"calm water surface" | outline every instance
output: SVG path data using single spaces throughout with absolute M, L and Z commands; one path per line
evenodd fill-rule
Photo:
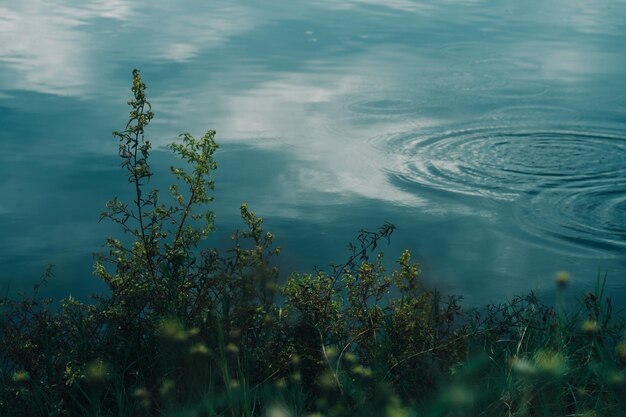
M 84 294 L 101 288 L 91 273 L 91 256 L 116 229 L 96 221 L 108 198 L 130 196 L 116 158 L 117 144 L 109 132 L 124 127 L 131 69 L 141 68 L 156 115 L 150 134 L 157 149 L 187 130 L 199 136 L 207 129 L 218 130 L 219 152 L 215 209 L 218 220 L 214 244 L 224 244 L 237 223 L 237 206 L 245 201 L 264 218 L 284 248 L 280 263 L 285 270 L 304 269 L 346 259 L 345 244 L 361 228 L 373 229 L 387 220 L 399 226 L 387 254 L 391 260 L 406 246 L 422 264 L 426 281 L 446 291 L 463 294 L 469 304 L 495 300 L 532 289 L 550 292 L 554 271 L 568 269 L 581 289 L 593 284 L 598 271 L 607 272 L 612 293 L 624 299 L 626 284 L 626 5 L 624 1 L 530 0 L 525 2 L 466 0 L 428 1 L 398 0 L 242 1 L 152 1 L 148 6 L 125 0 L 24 0 L 0 2 L 0 288 L 21 289 L 35 281 L 49 262 L 56 264 L 56 292 Z M 153 164 L 165 174 L 169 155 L 157 150 Z M 154 180 L 163 189 L 168 182 L 167 177 Z

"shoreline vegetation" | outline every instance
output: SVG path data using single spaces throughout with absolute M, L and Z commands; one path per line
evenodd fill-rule
M 374 416 L 378 417 L 441 416 L 626 416 L 626 348 L 624 316 L 614 314 L 601 278 L 593 291 L 582 295 L 578 306 L 566 306 L 564 300 L 570 276 L 564 272 L 556 274 L 557 298 L 553 306 L 543 303 L 532 293 L 477 310 L 462 309 L 459 296 L 444 296 L 421 285 L 419 266 L 406 250 L 398 257 L 395 270 L 387 271 L 379 245 L 390 239 L 395 227 L 389 223 L 374 231 L 361 231 L 346 262 L 310 273 L 292 273 L 283 285 L 278 284 L 278 269 L 271 264 L 280 251 L 259 217 L 244 204 L 240 210 L 244 228 L 231 234 L 232 246 L 227 252 L 202 246 L 213 229 L 214 214 L 206 208 L 214 185 L 211 174 L 216 168 L 214 130 L 197 139 L 186 133 L 169 149 L 182 160 L 181 167 L 169 168 L 175 181 L 166 194 L 148 186 L 153 173 L 148 162 L 151 147 L 144 130 L 154 117 L 139 70 L 134 70 L 130 118 L 123 131 L 113 133 L 119 141 L 119 155 L 134 193 L 134 202 L 110 200 L 100 218 L 118 223 L 125 237 L 106 239 L 106 253 L 96 256 L 93 273 L 107 284 L 109 291 L 87 303 L 68 297 L 56 303 L 35 293 L 0 301 L 0 416 L 222 416 L 313 417 Z M 49 269 L 40 286 L 52 276 Z

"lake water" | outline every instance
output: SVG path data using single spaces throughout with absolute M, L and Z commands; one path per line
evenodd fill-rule
M 425 281 L 447 292 L 463 294 L 468 304 L 492 301 L 533 289 L 551 292 L 555 270 L 570 270 L 577 288 L 593 286 L 598 272 L 609 274 L 608 286 L 615 297 L 624 297 L 626 280 L 626 1 L 538 0 L 514 1 L 442 0 L 425 2 L 409 0 L 229 1 L 153 1 L 144 5 L 125 0 L 22 0 L 0 4 L 0 288 L 22 289 L 34 282 L 48 263 L 56 264 L 55 292 L 85 294 L 102 288 L 91 274 L 91 253 L 101 251 L 105 236 L 119 234 L 112 225 L 97 222 L 108 198 L 129 196 L 111 132 L 124 127 L 132 68 L 141 68 L 156 115 L 148 133 L 156 149 L 176 139 L 177 134 L 188 130 L 196 135 L 215 128 L 219 145 L 216 198 L 217 230 L 213 243 L 224 245 L 237 223 L 238 204 L 245 201 L 262 216 L 284 250 L 279 263 L 284 271 L 305 270 L 346 259 L 345 245 L 360 228 L 374 229 L 387 220 L 399 227 L 385 253 L 390 261 L 406 246 L 422 265 Z M 164 176 L 154 182 L 165 189 L 168 153 L 156 151 L 153 160 Z

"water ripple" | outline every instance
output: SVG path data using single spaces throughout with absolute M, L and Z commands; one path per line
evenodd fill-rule
M 344 108 L 351 117 L 367 119 L 381 119 L 385 120 L 404 119 L 408 119 L 418 117 L 422 112 L 427 103 L 423 100 L 417 100 L 413 97 L 405 97 L 399 92 L 374 91 L 366 95 L 347 98 L 344 104 Z
M 573 124 L 577 124 L 584 119 L 583 114 L 577 110 L 559 106 L 530 104 L 528 105 L 518 105 L 501 107 L 489 113 L 486 118 L 503 123 L 514 123 L 519 126 L 530 126 L 540 121 L 544 124 L 553 124 L 558 122 L 560 126 L 570 126 Z
M 583 130 L 548 128 L 537 129 L 514 127 L 510 124 L 499 126 L 484 126 L 438 132 L 410 131 L 383 138 L 379 144 L 395 161 L 389 172 L 393 182 L 417 185 L 441 192 L 479 196 L 498 201 L 512 201 L 517 223 L 536 238 L 547 238 L 603 250 L 624 250 L 626 246 L 626 138 L 623 132 L 600 130 Z
M 626 248 L 626 177 L 617 179 L 607 178 L 601 181 L 593 180 L 576 182 L 566 185 L 544 189 L 539 192 L 524 196 L 516 206 L 516 219 L 524 228 L 526 232 L 589 248 L 622 253 Z
M 557 178 L 562 182 L 624 175 L 626 155 L 626 139 L 615 134 L 587 132 L 568 130 L 550 130 L 512 129 L 508 127 L 492 126 L 447 131 L 442 133 L 409 132 L 387 137 L 384 146 L 386 151 L 398 159 L 397 165 L 390 174 L 406 181 L 421 184 L 455 193 L 489 196 L 493 198 L 509 200 L 524 192 L 531 192 L 545 183 Z
M 347 104 L 346 107 L 351 113 L 367 117 L 382 118 L 390 118 L 409 115 L 412 114 L 418 114 L 418 108 L 413 101 L 406 99 L 365 99 L 361 100 L 356 100 Z

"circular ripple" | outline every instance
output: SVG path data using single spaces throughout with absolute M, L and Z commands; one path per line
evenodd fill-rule
M 347 103 L 345 107 L 350 114 L 370 118 L 392 118 L 418 115 L 421 108 L 420 103 L 407 99 L 360 98 Z
M 412 118 L 420 115 L 426 103 L 417 101 L 413 98 L 405 97 L 399 92 L 380 91 L 376 94 L 348 98 L 344 106 L 348 114 L 354 117 L 369 119 L 403 119 Z
M 462 69 L 450 68 L 432 77 L 428 86 L 426 86 L 433 94 L 444 91 L 454 91 L 457 93 L 468 93 L 484 95 L 488 95 L 506 88 L 509 84 L 509 80 L 494 73 L 472 69 L 460 68 Z
M 493 53 L 493 48 L 488 44 L 484 42 L 477 42 L 468 41 L 464 42 L 456 42 L 452 43 L 444 44 L 441 50 L 443 54 L 449 57 L 468 56 L 488 56 Z
M 487 118 L 497 122 L 514 124 L 524 126 L 529 126 L 540 122 L 543 124 L 548 123 L 553 125 L 557 123 L 561 125 L 569 125 L 581 122 L 584 119 L 582 113 L 576 110 L 564 107 L 544 105 L 521 105 L 517 106 L 502 107 L 490 113 Z
M 626 249 L 626 177 L 615 179 L 581 181 L 539 190 L 535 193 L 524 196 L 516 207 L 516 216 L 519 223 L 523 225 L 525 231 L 535 236 L 546 237 L 593 249 L 622 252 Z
M 402 181 L 454 193 L 489 196 L 496 199 L 511 200 L 526 192 L 532 193 L 547 183 L 564 183 L 582 180 L 614 178 L 623 178 L 626 167 L 626 140 L 617 134 L 559 130 L 514 129 L 510 126 L 493 126 L 449 131 L 441 133 L 409 132 L 389 137 L 382 146 L 397 161 L 391 175 Z

